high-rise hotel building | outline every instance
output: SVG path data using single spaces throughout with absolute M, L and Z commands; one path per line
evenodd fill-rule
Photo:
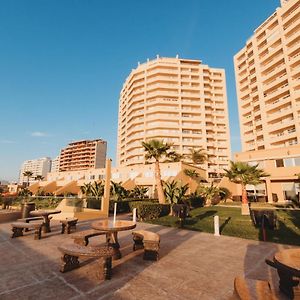
M 94 140 L 84 140 L 72 142 L 65 148 L 61 150 L 59 160 L 59 172 L 92 169 L 101 168 L 105 167 L 106 154 L 107 148 L 107 142 L 100 139 Z
M 230 156 L 230 143 L 225 74 L 224 69 L 212 68 L 197 60 L 174 58 L 165 58 L 157 56 L 157 58 L 142 64 L 132 71 L 126 80 L 120 93 L 118 133 L 117 162 L 119 166 L 131 166 L 145 163 L 144 152 L 141 142 L 152 139 L 160 139 L 173 144 L 173 149 L 182 154 L 188 154 L 190 148 L 202 148 L 208 153 L 208 161 L 205 166 L 209 176 L 213 177 L 227 167 Z
M 281 7 L 277 8 L 275 12 L 256 29 L 253 36 L 247 40 L 245 47 L 234 56 L 235 71 L 241 133 L 242 147 L 243 151 L 248 151 L 281 147 L 299 144 L 300 140 L 300 0 L 281 0 Z

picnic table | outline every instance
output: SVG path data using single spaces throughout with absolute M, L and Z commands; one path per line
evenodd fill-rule
M 114 249 L 114 252 L 113 259 L 120 259 L 122 256 L 120 250 L 120 245 L 118 241 L 118 232 L 121 231 L 131 230 L 135 228 L 136 227 L 136 223 L 131 221 L 122 220 L 114 221 L 116 222 L 109 220 L 100 220 L 102 221 L 97 221 L 93 222 L 91 226 L 93 229 L 106 232 L 106 243 Z
M 43 217 L 44 222 L 43 231 L 44 233 L 48 233 L 51 232 L 50 224 L 50 220 L 49 215 L 54 214 L 55 214 L 61 213 L 61 210 L 33 210 L 35 211 L 31 211 L 30 214 L 31 215 L 36 217 L 39 216 Z
M 280 279 L 279 283 L 279 287 L 281 291 L 285 294 L 291 299 L 300 299 L 300 290 L 299 286 L 300 274 L 300 248 L 297 249 L 285 249 L 276 253 L 273 258 L 273 262 L 267 261 L 268 264 L 277 269 L 278 275 Z

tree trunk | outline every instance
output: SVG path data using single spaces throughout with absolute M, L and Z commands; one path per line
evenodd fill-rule
M 206 197 L 205 207 L 206 205 L 206 207 L 210 207 L 211 205 L 211 198 L 210 197 Z
M 157 189 L 159 203 L 164 204 L 166 203 L 165 196 L 163 190 L 161 178 L 160 168 L 159 163 L 159 161 L 155 161 L 155 177 Z
M 242 203 L 244 204 L 248 204 L 247 193 L 246 188 L 243 184 L 242 187 Z

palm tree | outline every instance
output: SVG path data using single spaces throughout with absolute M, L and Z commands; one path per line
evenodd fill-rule
M 148 188 L 147 187 L 139 186 L 135 186 L 130 192 L 130 197 L 141 199 L 145 198 L 147 197 L 146 193 L 148 192 Z
M 91 189 L 90 192 L 93 197 L 97 200 L 101 199 L 101 198 L 104 194 L 104 184 L 101 182 L 93 181 L 95 182 L 91 185 Z
M 182 198 L 184 197 L 187 192 L 189 188 L 189 186 L 188 184 L 182 185 L 179 186 L 177 181 L 173 180 L 169 182 L 163 182 L 164 186 L 164 193 L 166 198 L 169 203 L 174 204 L 174 203 L 178 204 L 182 202 Z
M 216 197 L 220 195 L 220 189 L 216 186 L 214 186 L 213 181 L 210 186 L 200 185 L 199 186 L 197 189 L 198 194 L 205 198 L 205 206 L 211 206 L 212 204 L 212 200 Z
M 219 193 L 221 200 L 224 200 L 225 203 L 226 201 L 231 195 L 231 194 L 230 190 L 225 187 L 219 187 L 220 192 Z
M 80 189 L 83 195 L 86 195 L 84 196 L 89 197 L 91 195 L 92 191 L 92 187 L 91 183 L 84 183 L 84 185 L 79 187 L 81 188 Z
M 187 154 L 188 159 L 192 161 L 193 164 L 198 165 L 203 164 L 206 160 L 207 162 L 207 154 L 205 153 L 203 148 L 195 149 L 197 148 L 190 148 L 189 150 L 190 152 L 188 156 Z
M 33 176 L 33 172 L 29 171 L 25 171 L 24 173 L 23 171 L 23 176 L 26 177 L 27 177 L 27 188 L 29 185 L 29 179 Z
M 169 153 L 168 151 L 168 155 L 166 160 L 164 161 L 167 162 L 179 162 L 183 160 L 184 156 L 174 151 L 170 151 Z
M 173 180 L 169 182 L 163 182 L 164 188 L 164 194 L 167 201 L 172 204 L 176 202 L 177 188 L 177 182 L 174 180 Z
M 186 194 L 189 188 L 189 185 L 187 184 L 180 186 L 177 188 L 177 193 L 176 202 L 178 203 L 182 203 L 182 199 Z
M 118 183 L 111 181 L 111 189 L 110 191 L 111 195 L 115 197 L 117 201 L 120 201 L 125 198 L 128 197 L 129 192 L 122 186 L 122 182 Z
M 172 145 L 168 143 L 164 143 L 162 140 L 158 140 L 154 139 L 147 142 L 142 142 L 142 147 L 143 145 L 145 152 L 146 150 L 145 158 L 148 162 L 154 159 L 155 169 L 155 179 L 159 202 L 160 203 L 164 204 L 166 201 L 163 189 L 161 177 L 160 164 L 160 160 L 164 158 L 168 158 L 173 155 L 174 155 L 174 151 L 169 151 Z
M 260 183 L 262 177 L 265 177 L 270 176 L 264 172 L 264 170 L 258 168 L 258 164 L 252 166 L 245 162 L 238 162 L 240 161 L 235 162 L 231 161 L 230 164 L 230 169 L 228 170 L 224 169 L 225 173 L 225 177 L 226 177 L 232 182 L 239 184 L 241 184 L 242 188 L 242 203 L 244 204 L 248 204 L 248 200 L 247 196 L 246 187 L 247 184 L 256 185 Z
M 45 177 L 41 175 L 37 175 L 35 178 L 35 180 L 42 181 L 44 178 Z

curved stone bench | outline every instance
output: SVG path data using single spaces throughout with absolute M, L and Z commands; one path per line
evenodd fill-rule
M 13 231 L 11 238 L 20 237 L 18 236 L 23 236 L 23 230 L 26 229 L 34 229 L 34 239 L 41 239 L 41 234 L 43 223 L 33 223 L 19 222 L 15 222 L 11 224 L 12 228 L 12 233 Z
M 90 229 L 89 230 L 81 231 L 75 234 L 71 234 L 73 235 L 70 237 L 74 238 L 74 242 L 77 244 L 81 245 L 86 246 L 89 244 L 89 238 L 101 235 L 105 235 L 106 233 L 106 232 Z
M 134 231 L 132 232 L 134 244 L 133 247 L 133 251 L 140 248 L 144 248 L 144 254 L 143 259 L 146 260 L 158 260 L 158 253 L 160 246 L 160 236 L 156 233 L 154 233 L 149 231 L 141 230 L 137 230 L 139 231 Z
M 63 254 L 61 258 L 62 263 L 61 264 L 60 271 L 64 273 L 65 272 L 70 271 L 74 269 L 79 267 L 79 262 L 78 257 L 88 257 L 103 258 L 102 264 L 103 268 L 103 275 L 105 280 L 111 279 L 112 260 L 113 252 L 114 254 L 113 248 L 105 246 L 99 247 L 85 246 L 73 243 L 74 244 L 66 244 L 58 247 L 59 251 Z
M 258 300 L 277 300 L 277 298 L 273 292 L 272 291 L 270 285 L 268 281 L 257 280 L 240 277 L 236 277 L 234 281 L 234 294 L 232 298 L 232 299 L 247 300 L 257 299 Z

